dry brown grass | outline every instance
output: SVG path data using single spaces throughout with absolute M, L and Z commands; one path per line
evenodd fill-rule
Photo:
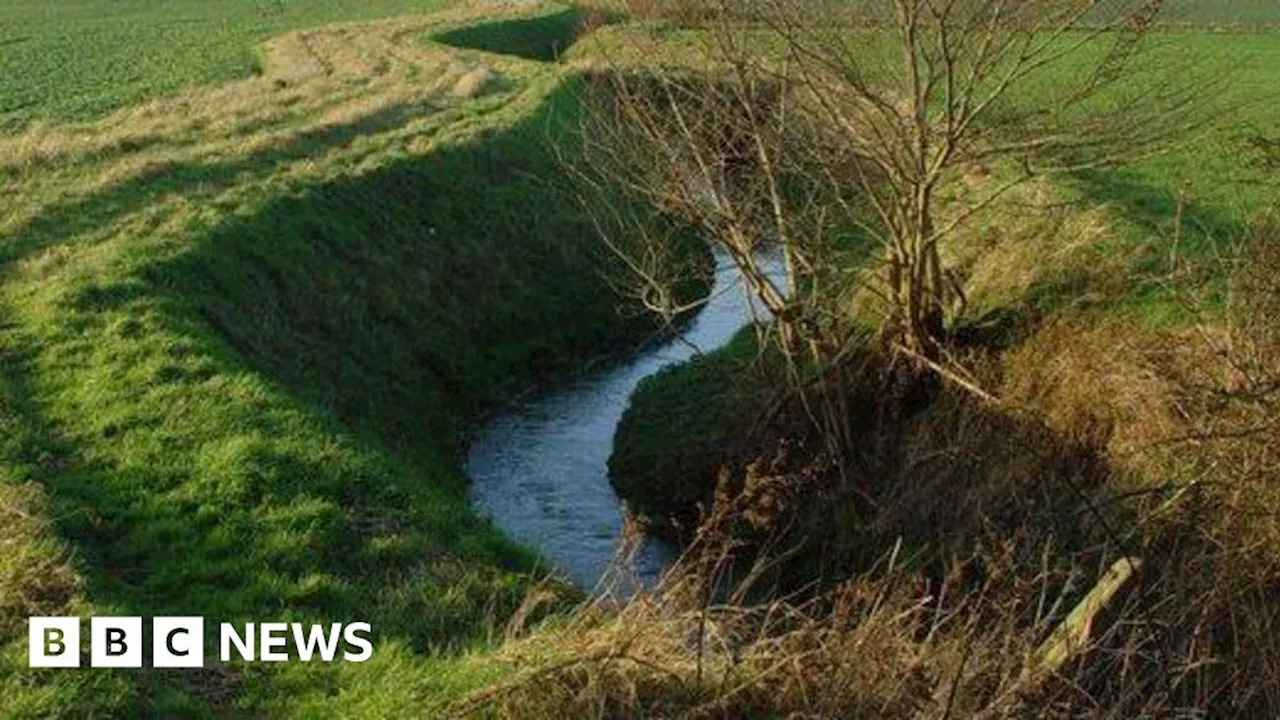
M 1070 203 L 1050 183 L 1040 180 L 1018 187 L 999 200 L 988 214 L 964 229 L 949 247 L 948 265 L 964 275 L 971 316 L 981 316 L 984 312 L 1014 304 L 1046 282 L 1057 282 L 1087 274 L 1097 280 L 1121 277 L 1132 267 L 1133 258 L 1114 251 L 1102 257 L 1096 250 L 1098 241 L 1109 232 L 1116 216 L 1116 209 L 1104 205 L 1085 209 Z M 976 194 L 988 192 L 996 181 L 980 179 L 972 182 Z M 962 200 L 958 212 L 969 207 Z
M 452 88 L 452 93 L 457 96 L 467 98 L 478 97 L 499 80 L 497 76 L 490 68 L 483 66 L 479 66 L 461 76 Z
M 1147 467 L 1149 450 L 1162 438 L 1172 437 L 1179 432 L 1180 422 L 1172 403 L 1177 382 L 1154 361 L 1154 354 L 1169 341 L 1141 330 L 1136 321 L 1117 319 L 1095 319 L 1069 318 L 1047 322 L 1034 336 L 1006 357 L 1003 393 L 1007 400 L 1030 410 L 1043 419 L 1059 435 L 1106 450 L 1108 456 L 1135 467 Z
M 1038 179 L 1013 188 L 998 197 L 985 211 L 963 219 L 943 249 L 945 266 L 962 284 L 965 297 L 948 308 L 954 325 L 973 324 L 1022 306 L 1038 292 L 1056 292 L 1078 305 L 1098 299 L 1117 287 L 1125 287 L 1141 247 L 1102 254 L 1097 244 L 1112 232 L 1121 212 L 1108 204 L 1086 207 L 1048 180 Z M 943 216 L 948 223 L 971 211 L 1016 171 L 1006 168 L 976 165 L 965 168 L 951 187 L 955 195 Z M 883 300 L 869 288 L 859 288 L 849 299 L 846 312 L 875 322 L 887 312 Z
M 785 595 L 773 584 L 797 558 L 785 532 L 751 540 L 758 553 L 743 553 L 742 528 L 789 528 L 849 510 L 829 483 L 816 495 L 811 488 L 825 466 L 812 457 L 786 459 L 776 450 L 727 478 L 700 535 L 659 588 L 618 604 L 599 602 L 507 646 L 502 658 L 519 668 L 514 680 L 479 693 L 449 710 L 480 717 L 906 717 L 1276 717 L 1280 709 L 1280 537 L 1280 446 L 1280 243 L 1276 225 L 1264 223 L 1210 268 L 1181 268 L 1170 285 L 1193 319 L 1178 329 L 1154 331 L 1134 321 L 1060 318 L 1044 324 L 1016 349 L 968 363 L 972 377 L 1000 397 L 997 405 L 947 390 L 922 413 L 902 419 L 863 465 L 863 508 L 874 507 L 857 540 L 889 554 L 845 581 Z M 1110 599 L 1083 613 L 1089 591 L 1130 557 L 1136 572 Z M 1067 632 L 1084 639 L 1063 663 L 1047 664 L 1052 638 Z
M 1224 713 L 1274 717 L 1280 706 L 1280 613 L 1272 600 L 1280 586 L 1280 525 L 1280 448 L 1274 443 L 1280 429 L 1280 249 L 1280 227 L 1265 217 L 1245 237 L 1214 259 L 1178 266 L 1168 286 L 1192 320 L 1179 328 L 1153 331 L 1131 321 L 1050 323 L 1010 356 L 1006 366 L 1005 396 L 1036 411 L 1059 433 L 1081 438 L 1104 449 L 1114 477 L 1107 488 L 1114 501 L 1129 506 L 1140 520 L 1125 532 L 1144 544 L 1156 565 L 1145 572 L 1142 611 L 1162 628 L 1158 639 L 1166 652 L 1180 653 L 1198 663 L 1176 669 L 1167 657 L 1146 657 L 1134 666 L 1178 675 L 1183 701 Z
M 998 702 L 1007 709 L 1020 691 L 1023 663 L 1035 650 L 1022 637 L 993 627 L 978 629 L 984 620 L 1013 615 L 992 612 L 997 603 L 1010 601 L 992 580 L 977 596 L 957 597 L 959 574 L 945 587 L 933 588 L 896 566 L 893 556 L 877 571 L 809 599 L 781 598 L 753 601 L 760 574 L 732 570 L 732 541 L 704 525 L 702 538 L 666 576 L 657 592 L 641 592 L 617 610 L 608 600 L 585 605 L 570 621 L 507 645 L 499 659 L 527 669 L 508 683 L 483 690 L 448 710 L 461 716 L 618 718 L 857 717 L 907 718 L 950 711 L 963 713 Z M 716 522 L 730 522 L 739 507 L 719 509 Z
M 1047 661 L 1069 613 L 1092 584 L 1079 569 L 1058 569 L 1052 549 L 1044 548 L 1039 572 L 1019 573 L 1012 547 L 996 548 L 952 564 L 951 571 L 936 581 L 911 568 L 896 546 L 874 569 L 820 593 L 782 596 L 754 585 L 763 575 L 752 569 L 734 571 L 726 535 L 707 535 L 678 563 L 655 592 L 638 594 L 618 609 L 604 601 L 585 606 L 569 620 L 507 645 L 499 659 L 519 668 L 511 681 L 485 689 L 448 708 L 448 714 L 467 717 L 684 718 L 807 718 L 1073 717 L 1086 716 L 1165 717 L 1181 708 L 1177 699 L 1151 690 L 1172 675 L 1134 678 L 1128 670 L 1157 640 L 1152 624 L 1143 622 L 1140 594 L 1121 591 L 1121 600 L 1099 607 L 1115 616 L 1092 612 L 1068 626 L 1088 643 L 1073 647 L 1058 660 L 1083 657 L 1091 663 Z M 1094 696 L 1098 675 L 1126 678 L 1128 695 L 1109 698 Z M 976 564 L 985 570 L 976 580 L 968 569 Z
M 1280 497 L 1280 450 L 1273 441 L 1280 429 L 1280 310 L 1280 233 L 1273 222 L 1264 222 L 1221 257 L 1207 262 L 1211 267 L 1183 268 L 1171 288 L 1191 319 L 1186 325 L 1163 331 L 1146 330 L 1137 321 L 1113 320 L 1095 321 L 1071 320 L 1048 324 L 1007 358 L 1004 394 L 1010 400 L 1033 410 L 1061 435 L 1074 436 L 1103 448 L 1113 466 L 1156 482 L 1198 489 L 1203 497 L 1214 496 L 1225 522 L 1220 542 L 1233 545 L 1255 531 L 1260 535 L 1244 544 L 1266 546 L 1258 560 L 1280 561 L 1280 536 L 1272 508 Z
M 634 19 L 644 21 L 664 21 L 680 24 L 693 24 L 699 22 L 708 14 L 708 4 L 702 0 L 625 0 L 624 5 L 629 16 Z

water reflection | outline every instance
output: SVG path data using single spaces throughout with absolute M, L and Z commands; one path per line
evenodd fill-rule
M 761 310 L 747 298 L 735 269 L 726 257 L 717 257 L 717 270 L 711 298 L 679 339 L 649 350 L 627 362 L 521 402 L 480 427 L 473 437 L 468 457 L 473 503 L 510 537 L 534 549 L 580 587 L 592 589 L 610 566 L 623 525 L 620 502 L 608 481 L 607 466 L 615 430 L 638 382 L 662 368 L 724 345 Z M 653 582 L 672 558 L 672 548 L 650 539 L 637 555 L 635 569 L 641 582 Z M 776 279 L 782 277 L 782 262 L 774 255 L 762 255 L 760 261 Z

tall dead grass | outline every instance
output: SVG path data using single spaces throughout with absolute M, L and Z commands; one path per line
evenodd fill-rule
M 781 594 L 761 583 L 771 562 L 785 562 L 786 552 L 735 570 L 729 534 L 709 533 L 701 537 L 655 591 L 637 594 L 619 608 L 601 601 L 585 606 L 567 622 L 540 630 L 506 647 L 501 658 L 523 669 L 512 681 L 482 691 L 447 709 L 450 715 L 473 717 L 624 718 L 824 718 L 1023 717 L 1076 716 L 1096 700 L 1074 681 L 1073 658 L 1098 653 L 1094 663 L 1120 673 L 1128 659 L 1141 653 L 1151 638 L 1099 617 L 1112 596 L 1090 606 L 1092 584 L 1077 569 L 1063 571 L 1047 547 L 1039 573 L 1017 573 L 1011 547 L 976 552 L 936 582 L 914 568 L 897 545 L 872 569 L 818 593 Z M 1126 717 L 1165 717 L 1172 707 L 1166 696 L 1132 692 L 1122 711 Z M 985 568 L 980 580 L 968 573 L 974 564 Z M 1129 598 L 1120 612 L 1137 615 Z M 1123 593 L 1126 576 L 1108 590 Z M 1080 640 L 1075 644 L 1062 642 L 1064 634 Z M 724 523 L 732 512 L 716 516 Z

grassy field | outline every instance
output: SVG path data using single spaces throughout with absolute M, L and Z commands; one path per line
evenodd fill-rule
M 118 0 L 105 7 L 101 0 L 15 0 L 0 7 L 0 129 L 14 130 L 36 119 L 82 119 L 186 87 L 243 77 L 259 70 L 262 60 L 254 45 L 290 29 L 432 11 L 453 5 L 457 0 L 367 0 L 356 4 L 334 0 L 227 0 L 215 3 L 198 0 Z M 1168 20 L 1181 23 L 1233 26 L 1256 26 L 1280 23 L 1280 7 L 1268 0 L 1178 0 L 1165 11 Z
M 1216 25 L 1268 26 L 1280 23 L 1280 7 L 1268 0 L 1172 0 L 1165 11 L 1167 20 L 1175 22 Z
M 551 145 L 574 112 L 572 68 L 545 64 L 571 42 L 578 15 L 499 1 L 455 9 L 431 0 L 61 1 L 16 0 L 0 6 L 0 549 L 0 715 L 121 715 L 135 709 L 153 713 L 383 716 L 416 713 L 510 672 L 487 655 L 490 638 L 531 586 L 537 560 L 470 513 L 457 449 L 470 421 L 525 387 L 646 335 L 643 322 L 621 322 L 589 225 L 564 198 Z M 368 620 L 380 639 L 374 662 L 359 666 L 239 667 L 191 674 L 27 672 L 25 616 L 91 614 L 200 614 L 219 620 Z M 1080 177 L 1071 190 L 1077 200 L 1115 205 L 1119 240 L 1162 258 L 1177 191 L 1189 182 L 1190 218 L 1206 237 L 1236 234 L 1270 194 L 1262 168 L 1242 169 L 1239 123 L 1125 173 Z M 1195 56 L 1232 78 L 1228 101 L 1256 131 L 1276 138 L 1278 36 L 1181 33 L 1165 39 L 1172 53 Z M 1200 22 L 1275 20 L 1272 3 L 1182 6 Z
M 83 123 L 46 123 L 0 138 L 0 383 L 0 482 L 4 526 L 27 551 L 0 566 L 4 610 L 0 702 L 6 716 L 120 713 L 133 706 L 156 712 L 391 713 L 396 703 L 423 703 L 470 677 L 455 654 L 476 646 L 524 597 L 536 560 L 471 514 L 456 448 L 470 421 L 518 391 L 600 353 L 645 338 L 647 320 L 621 322 L 588 221 L 573 213 L 553 155 L 559 130 L 573 114 L 572 82 L 563 68 L 438 45 L 431 36 L 497 13 L 493 8 L 283 35 L 264 45 L 262 76 L 189 90 Z M 372 622 L 381 644 L 374 663 L 341 669 L 302 665 L 194 675 L 25 672 L 25 616 L 90 611 L 119 614 L 197 614 L 222 620 L 360 619 Z M 547 43 L 565 43 L 563 16 L 552 14 L 544 34 Z
M 99 0 L 18 0 L 0 5 L 0 129 L 12 130 L 36 119 L 86 119 L 107 111 L 193 85 L 203 85 L 247 76 L 259 67 L 261 59 L 253 46 L 285 31 L 343 21 L 367 20 L 396 15 L 429 12 L 452 4 L 450 0 L 371 0 L 355 3 L 332 0 L 230 0 L 212 3 L 201 0 L 127 0 L 104 3 Z
M 1154 258 L 1166 257 L 1179 195 L 1185 199 L 1183 252 L 1208 253 L 1214 245 L 1239 236 L 1252 216 L 1272 203 L 1276 192 L 1272 169 L 1258 160 L 1254 139 L 1280 137 L 1280 76 L 1273 69 L 1280 65 L 1280 34 L 1273 32 L 1206 32 L 1202 30 L 1179 30 L 1147 37 L 1134 83 L 1175 81 L 1203 87 L 1210 122 L 1193 135 L 1122 170 L 1108 169 L 1076 175 L 1057 184 L 1055 202 L 1072 203 L 1085 210 L 1106 206 L 1114 210 L 1113 231 L 1101 252 L 1115 256 L 1132 256 L 1134 272 L 1146 272 Z M 574 47 L 573 57 L 584 62 L 600 61 L 631 63 L 662 62 L 675 65 L 700 62 L 716 50 L 696 31 L 670 27 L 617 25 L 600 30 Z M 1073 82 L 1096 56 L 1079 52 L 1040 78 L 1044 82 L 1019 89 L 1021 102 L 1035 105 L 1037 98 L 1055 92 L 1054 82 Z M 1156 317 L 1168 311 L 1153 295 L 1136 292 L 1134 310 Z M 1224 3 L 1211 10 L 1216 17 L 1245 12 L 1254 5 Z M 1097 101 L 1122 108 L 1127 93 L 1124 87 Z M 1280 17 L 1277 7 L 1259 4 L 1257 12 Z M 1171 16 L 1190 10 L 1190 5 L 1172 8 Z

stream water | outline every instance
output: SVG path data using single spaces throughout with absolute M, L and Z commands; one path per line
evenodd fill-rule
M 585 589 L 593 589 L 612 563 L 623 523 L 620 502 L 609 482 L 607 467 L 616 427 L 638 382 L 666 366 L 721 347 L 762 311 L 748 298 L 733 264 L 719 256 L 711 297 L 678 339 L 646 350 L 632 359 L 517 403 L 481 426 L 472 438 L 467 461 L 473 504 L 510 537 L 538 551 L 555 569 Z M 651 585 L 673 556 L 673 549 L 651 538 L 636 556 L 634 568 L 638 581 Z M 774 278 L 782 279 L 782 263 L 778 257 L 766 254 L 759 259 Z

